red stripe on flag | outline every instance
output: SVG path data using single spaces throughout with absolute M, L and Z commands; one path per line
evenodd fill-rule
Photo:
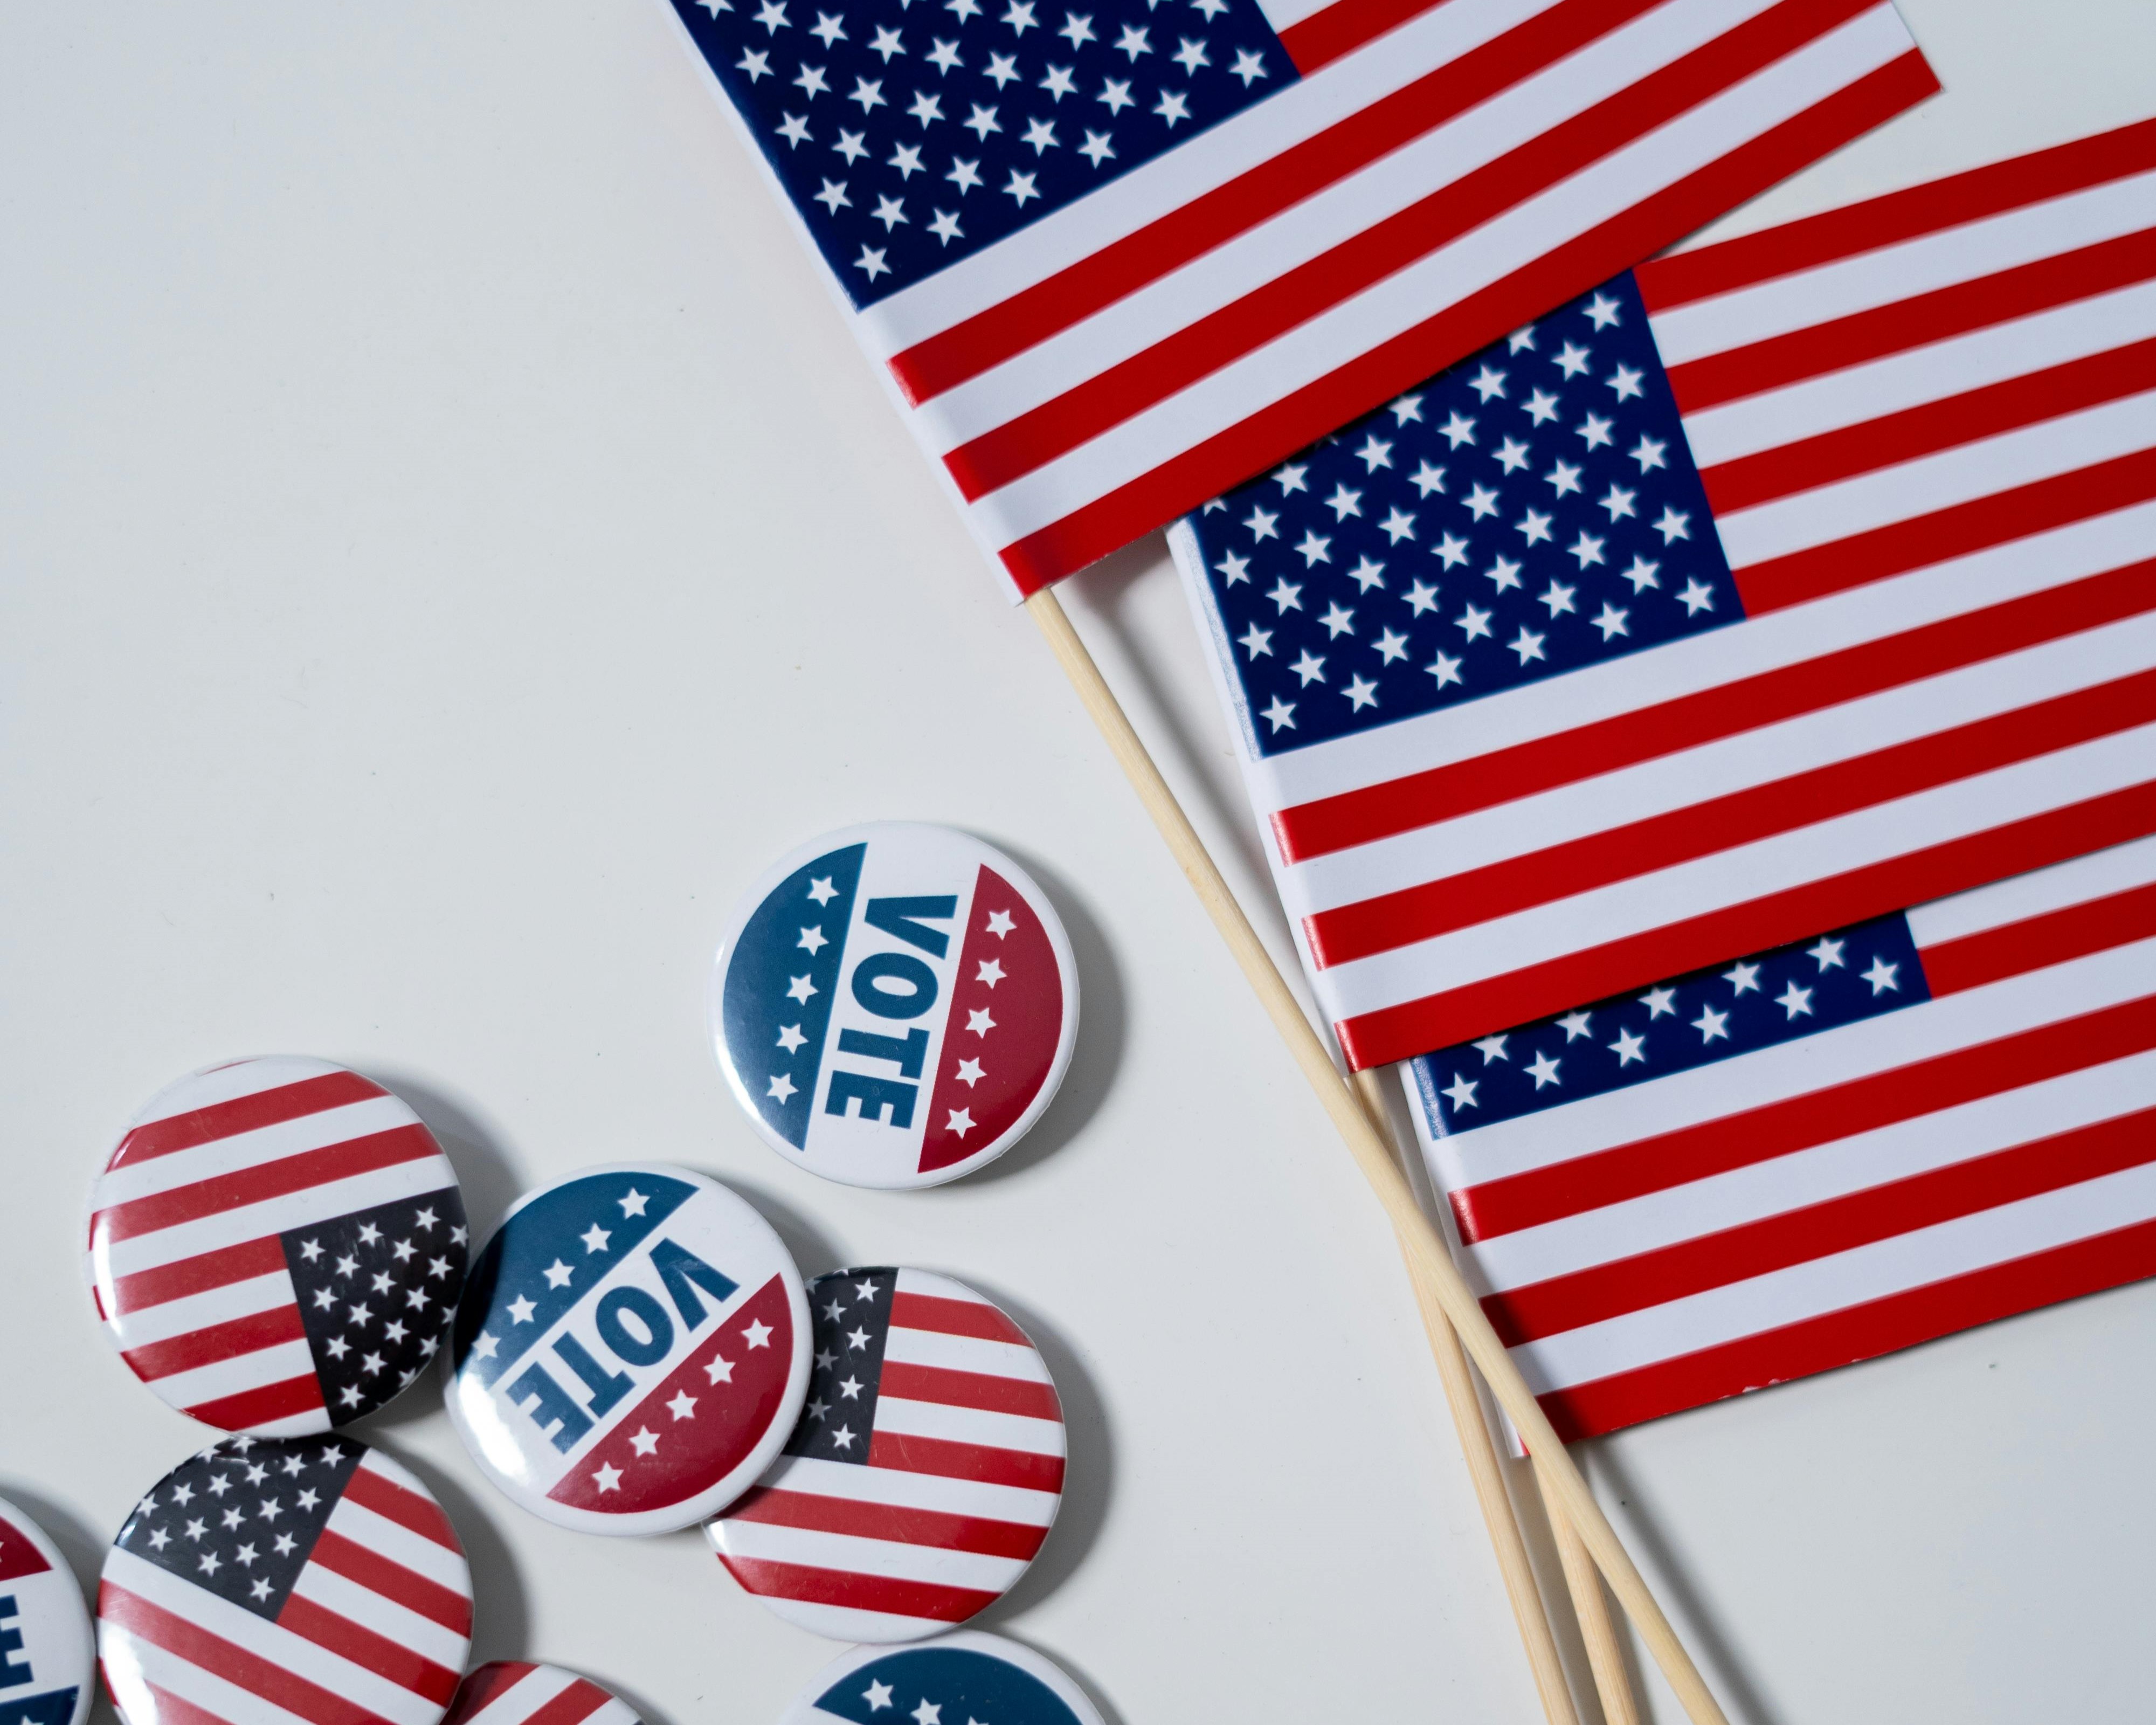
M 2156 1161 L 2156 1109 L 2149 1109 L 1964 1161 L 1484 1298 L 1481 1304 L 1508 1348 L 1887 1240 Z
M 1831 819 L 2156 721 L 2156 668 L 1684 807 L 1448 876 L 1313 914 L 1304 919 L 1313 962 L 1321 968 L 1337 966 Z
M 1601 721 L 1280 811 L 1272 821 L 1282 859 L 1291 865 L 1749 731 L 2156 608 L 2156 560 L 2149 560 L 1661 702 L 1628 710 Z
M 721 1561 L 744 1588 L 760 1597 L 788 1599 L 818 1604 L 957 1623 L 971 1617 L 1000 1597 L 994 1593 L 762 1559 L 722 1555 Z
M 1812 1091 L 1463 1189 L 1451 1197 L 1464 1240 L 1481 1241 L 1766 1162 L 2156 1049 L 2156 997 L 2144 997 Z
M 612 1697 L 605 1691 L 580 1676 L 532 1713 L 524 1725 L 577 1725 L 604 1707 Z
M 2156 119 L 1894 193 L 1645 264 L 1639 272 L 1640 289 L 1650 311 L 1662 311 L 2156 168 Z
M 1065 1465 L 1064 1457 L 879 1430 L 873 1434 L 869 1459 L 870 1466 L 1050 1492 L 1061 1491 Z
M 183 1297 L 288 1269 L 279 1238 L 271 1235 L 118 1277 L 114 1286 L 117 1313 L 126 1315 Z
M 727 1510 L 724 1519 L 796 1528 L 1025 1561 L 1034 1556 L 1049 1531 L 1045 1527 L 780 1489 L 761 1489 Z
M 931 400 L 1115 303 L 1542 69 L 1657 4 L 1661 0 L 1562 0 L 1560 3 L 1133 232 L 896 356 L 890 367 L 910 402 Z
M 184 1411 L 204 1423 L 230 1431 L 242 1431 L 320 1410 L 324 1405 L 318 1379 L 311 1373 L 190 1405 Z
M 309 1560 L 463 1636 L 469 1637 L 472 1625 L 472 1603 L 468 1598 L 328 1527 L 318 1538 Z
M 1424 197 L 1113 365 L 1094 372 L 1069 390 L 949 451 L 943 462 L 964 497 L 973 501 L 1010 484 L 1226 367 L 1586 168 L 1877 3 L 1876 0 L 1780 0 L 1780 3 Z
M 130 1131 L 108 1163 L 108 1171 L 304 1116 L 388 1094 L 357 1073 L 340 1071 L 300 1081 L 147 1123 Z
M 1945 1335 L 2156 1275 L 2156 1222 L 2145 1222 L 1630 1371 L 1543 1395 L 1538 1399 L 1563 1440 L 1571 1442 L 1741 1393 L 1882 1355 Z
M 1952 396 L 1707 469 L 1700 474 L 1712 506 L 1720 515 L 1882 469 L 2156 388 L 2156 339 L 2150 339 Z
M 108 1580 L 100 1583 L 96 1615 L 189 1663 L 212 1672 L 246 1692 L 316 1725 L 388 1725 L 368 1710 Z
M 912 1329 L 1031 1347 L 1023 1332 L 995 1307 L 983 1303 L 901 1291 L 894 1296 L 891 1322 L 891 1327 Z
M 1756 616 L 2044 532 L 2156 498 L 2156 450 L 2143 450 L 1732 571 L 1747 614 Z
M 446 1515 L 431 1498 L 408 1489 L 364 1465 L 354 1471 L 344 1491 L 345 1498 L 405 1527 L 409 1531 L 461 1556 L 463 1549 Z
M 1666 372 L 1681 412 L 1687 413 L 2010 321 L 2148 280 L 2156 270 L 2156 229 L 2135 233 L 1678 364 Z
M 123 1350 L 122 1356 L 138 1377 L 148 1381 L 306 1337 L 298 1307 L 289 1302 L 272 1309 L 208 1325 L 162 1341 Z
M 1633 263 L 1932 94 L 1939 85 L 1921 54 L 1912 50 L 1599 225 L 1300 388 L 1281 393 L 1261 409 L 1004 548 L 998 556 L 1021 595 L 1037 591 L 1234 486 L 1383 400 Z
M 2135 941 L 2156 937 L 2156 883 L 2153 883 L 1923 948 L 1921 956 L 1927 982 L 1934 997 L 1943 996 Z
M 394 1640 L 295 1593 L 289 1596 L 276 1620 L 279 1626 L 411 1692 L 445 1707 L 455 1692 L 459 1676 Z
M 1337 1027 L 1344 1054 L 1354 1070 L 1392 1063 L 1702 966 L 1815 935 L 1819 930 L 1889 912 L 2156 832 L 2156 785 L 2142 784 L 1821 880 L 1341 1021 Z
M 199 1219 L 375 1170 L 438 1155 L 438 1147 L 424 1127 L 415 1122 L 246 1168 L 105 1208 L 95 1219 L 106 1240 L 116 1243 Z
M 886 1361 L 877 1385 L 879 1394 L 1060 1421 L 1062 1413 L 1056 1393 L 1049 1384 L 998 1375 Z

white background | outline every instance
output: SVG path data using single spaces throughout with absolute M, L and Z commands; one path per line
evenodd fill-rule
M 41 1517 L 86 1584 L 131 1502 L 206 1435 L 137 1386 L 97 1335 L 75 1261 L 88 1182 L 128 1115 L 181 1071 L 250 1051 L 319 1053 L 393 1084 L 442 1136 L 483 1230 L 522 1187 L 594 1159 L 670 1158 L 716 1173 L 764 1209 L 807 1271 L 891 1260 L 957 1273 L 1006 1302 L 1043 1343 L 1073 1416 L 1071 1497 L 1035 1571 L 989 1620 L 1064 1661 L 1119 1722 L 1539 1717 L 1433 1373 L 1381 1219 L 1023 615 L 1000 599 L 661 9 L 649 3 L 382 4 L 13 5 L 0 12 L 0 1034 L 7 1182 L 0 1216 L 0 1491 Z M 1604 1496 L 1733 1713 L 1748 1724 L 2148 1719 L 2156 1288 L 2137 1286 L 1585 1446 Z M 736 1115 L 703 1038 L 706 967 L 732 897 L 781 851 L 828 828 L 880 816 L 958 823 L 1014 850 L 1060 904 L 1081 963 L 1087 1021 L 1065 1091 L 1028 1142 L 983 1176 L 916 1195 L 850 1191 L 786 1167 Z M 459 1449 L 430 1384 L 366 1428 L 435 1486 L 472 1552 L 480 1586 L 476 1656 L 550 1658 L 613 1683 L 655 1725 L 767 1725 L 837 1649 L 782 1624 L 737 1590 L 693 1534 L 619 1542 L 558 1532 L 490 1491 Z M 1737 216 L 1744 226 L 2156 113 L 2156 9 L 2143 0 L 1907 0 L 1947 92 Z M 1070 604 L 1257 907 L 1265 903 L 1221 721 L 1158 538 L 1066 584 Z

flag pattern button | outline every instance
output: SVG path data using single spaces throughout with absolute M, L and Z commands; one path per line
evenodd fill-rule
M 477 1666 L 464 1679 L 444 1725 L 639 1725 L 639 1716 L 621 1700 L 586 1678 L 551 1665 L 500 1660 Z
M 752 1491 L 706 1529 L 721 1561 L 741 1584 L 788 1620 L 835 1639 L 884 1644 L 935 1635 L 991 1604 L 1018 1582 L 1044 1543 L 1061 1500 L 1066 1439 L 1060 1400 L 1044 1360 L 1023 1331 L 994 1305 L 955 1280 L 914 1270 L 877 1267 L 832 1272 L 809 1286 L 815 1349 L 809 1398 L 786 1452 Z
M 98 1650 L 108 1687 L 126 1725 L 438 1725 L 455 1692 L 469 1650 L 473 1601 L 468 1566 L 455 1532 L 437 1502 L 415 1476 L 381 1452 L 341 1435 L 271 1439 L 243 1436 L 224 1440 L 170 1472 L 136 1505 L 106 1556 L 98 1597 Z
M 854 1725 L 1103 1725 L 1101 1715 L 1075 1682 L 1046 1658 L 1025 1646 L 988 1634 L 961 1630 L 933 1641 L 898 1649 L 867 1646 L 854 1649 L 822 1672 L 782 1720 L 782 1725 L 825 1725 L 838 1720 Z
M 269 1057 L 239 1060 L 197 1071 L 166 1089 L 138 1115 L 109 1158 L 94 1190 L 85 1268 L 103 1328 L 130 1368 L 165 1400 L 213 1427 L 266 1436 L 323 1432 L 377 1410 L 416 1378 L 438 1351 L 465 1285 L 468 1237 L 456 1175 L 432 1135 L 405 1102 L 359 1074 L 316 1058 Z
M 675 1167 L 636 1163 L 585 1169 L 521 1198 L 479 1255 L 455 1323 L 447 1396 L 452 1420 L 480 1467 L 516 1502 L 549 1521 L 583 1531 L 629 1535 L 687 1527 L 725 1507 L 755 1481 L 787 1441 L 807 1394 L 810 1330 L 801 1278 L 779 1237 L 752 1208 L 710 1178 Z
M 46 1535 L 21 1510 L 0 1499 L 0 1725 L 80 1725 L 88 1712 L 91 1691 L 92 1640 L 90 1620 L 72 1572 Z
M 938 826 L 887 822 L 849 829 L 803 846 L 768 870 L 737 910 L 717 959 L 711 1002 L 711 1034 L 729 1083 L 762 1138 L 788 1160 L 838 1182 L 877 1188 L 921 1188 L 958 1178 L 1003 1154 L 1045 1111 L 1067 1068 L 1077 1029 L 1078 980 L 1068 938 L 1045 894 L 1013 860 L 970 835 Z

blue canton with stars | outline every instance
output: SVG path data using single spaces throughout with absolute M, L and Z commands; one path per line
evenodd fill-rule
M 1743 614 L 1635 284 L 1629 272 L 1466 360 L 1189 516 L 1260 752 L 1271 754 L 1460 703 L 1734 622 Z
M 976 1648 L 931 1645 L 899 1650 L 855 1669 L 818 1697 L 814 1706 L 823 1715 L 870 1725 L 886 1717 L 895 1725 L 960 1725 L 970 1718 L 978 1725 L 1079 1725 L 1075 1713 L 1046 1684 L 1010 1661 Z
M 1254 0 L 675 0 L 675 9 L 731 100 L 750 127 L 824 258 L 857 305 L 870 305 L 1014 232 L 1296 80 L 1296 72 Z
M 173 1470 L 140 1502 L 117 1536 L 115 1544 L 244 1610 L 275 1622 L 286 1603 L 364 1452 L 357 1444 L 309 1439 L 240 1438 L 222 1441 Z
M 1930 998 L 1922 966 L 1904 916 L 1897 913 L 1661 983 L 1419 1058 L 1409 1064 L 1428 1116 L 1448 1133 L 1464 1132 L 1788 1042 L 1922 1003 Z

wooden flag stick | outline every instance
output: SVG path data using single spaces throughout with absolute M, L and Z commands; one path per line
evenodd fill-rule
M 1401 1241 L 1423 1324 L 1548 1725 L 1578 1725 L 1578 1717 L 1542 1594 L 1535 1578 L 1504 1476 L 1502 1461 L 1481 1405 L 1466 1355 L 1434 1291 L 1419 1271 L 1406 1241 Z M 1374 1126 L 1390 1137 L 1389 1118 L 1377 1072 L 1355 1073 L 1355 1086 Z
M 1527 1564 L 1525 1548 L 1506 1487 L 1499 1445 L 1486 1420 L 1458 1338 L 1418 1276 L 1415 1281 L 1424 1322 L 1484 1507 L 1504 1568 L 1507 1541 L 1499 1535 L 1499 1515 L 1529 1590 L 1534 1623 L 1553 1666 L 1558 1660 L 1546 1611 Z M 1600 1579 L 1587 1552 L 1553 1502 L 1544 1501 L 1606 1725 L 1640 1725 L 1640 1712 Z M 1409 1153 L 1394 1132 L 1380 1076 L 1373 1068 L 1354 1072 L 1352 1080 L 1369 1118 L 1404 1158 Z M 1540 1687 L 1543 1680 L 1538 1651 L 1508 1566 L 1505 1575 Z M 1486 1471 L 1495 1492 L 1498 1510 L 1483 1496 L 1482 1476 Z
M 1314 1091 L 1470 1355 L 1535 1457 L 1548 1494 L 1578 1532 L 1694 1725 L 1728 1725 L 1725 1716 L 1462 1277 L 1442 1240 L 1312 1026 L 1050 589 L 1044 588 L 1024 602 L 1031 614 Z
M 1582 1632 L 1606 1725 L 1640 1725 L 1640 1715 L 1614 1620 L 1603 1591 L 1601 1579 L 1577 1533 L 1559 1514 L 1552 1513 L 1552 1528 Z

